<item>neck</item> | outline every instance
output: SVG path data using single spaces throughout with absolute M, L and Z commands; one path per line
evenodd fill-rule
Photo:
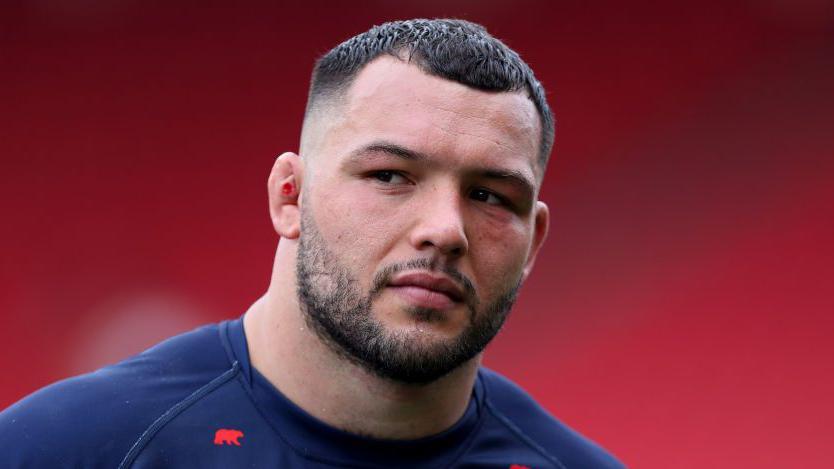
M 299 306 L 295 288 L 295 278 L 291 270 L 279 276 L 276 268 L 268 293 L 252 305 L 243 319 L 252 365 L 289 399 L 314 417 L 334 427 L 358 434 L 387 439 L 415 439 L 439 433 L 453 425 L 463 415 L 469 402 L 480 358 L 474 359 L 434 382 L 423 385 L 409 385 L 378 377 L 333 351 L 314 331 L 309 329 Z M 280 249 L 275 261 L 278 266 L 282 256 Z

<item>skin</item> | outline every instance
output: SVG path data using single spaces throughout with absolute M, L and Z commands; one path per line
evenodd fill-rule
M 289 152 L 278 157 L 269 178 L 270 216 L 280 238 L 269 290 L 247 312 L 244 321 L 252 364 L 283 394 L 322 422 L 350 432 L 388 439 L 414 439 L 438 433 L 453 425 L 467 408 L 481 354 L 442 377 L 427 384 L 408 384 L 379 377 L 338 354 L 306 325 L 296 291 L 296 257 L 303 213 L 312 218 L 323 241 L 341 265 L 348 267 L 363 291 L 370 289 L 375 273 L 387 265 L 427 259 L 436 270 L 454 269 L 470 280 L 479 303 L 485 304 L 528 276 L 548 228 L 548 209 L 537 197 L 543 170 L 537 163 L 540 123 L 533 103 L 522 93 L 490 93 L 426 74 L 415 66 L 388 56 L 377 58 L 362 69 L 340 102 L 328 104 L 305 120 L 300 156 Z M 428 319 L 410 313 L 411 301 L 387 287 L 373 300 L 372 313 L 388 332 L 400 334 L 424 348 L 456 338 L 470 321 L 471 310 L 462 302 Z M 390 148 L 406 150 L 420 159 L 398 157 Z M 288 193 L 284 189 L 289 182 L 295 189 Z

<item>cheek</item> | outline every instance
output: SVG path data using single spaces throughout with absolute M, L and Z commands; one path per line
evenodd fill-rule
M 526 261 L 530 243 L 530 233 L 522 223 L 498 223 L 486 221 L 473 228 L 470 238 L 470 253 L 475 271 L 483 286 L 492 289 L 516 281 L 521 274 Z
M 361 241 L 368 241 L 372 239 L 381 238 L 388 232 L 392 231 L 392 225 L 396 223 L 396 217 L 403 210 L 398 210 L 398 206 L 392 203 L 386 203 L 378 195 L 367 193 L 370 191 L 351 190 L 348 196 L 336 194 L 323 200 L 323 204 L 327 211 L 330 220 L 350 230 L 346 235 L 354 234 L 363 237 Z
M 339 191 L 322 191 L 316 195 L 314 210 L 317 224 L 321 233 L 325 240 L 339 258 L 355 265 L 375 265 L 376 257 L 382 256 L 391 243 L 396 242 L 397 215 L 402 216 L 402 210 L 397 210 L 393 204 L 380 203 L 379 198 L 348 184 L 341 184 Z

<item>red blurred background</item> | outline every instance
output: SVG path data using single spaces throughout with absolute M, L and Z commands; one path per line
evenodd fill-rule
M 340 41 L 386 19 L 456 16 L 480 22 L 521 53 L 544 83 L 558 119 L 556 145 L 542 196 L 554 215 L 550 238 L 505 330 L 487 354 L 487 363 L 520 383 L 555 414 L 638 468 L 829 468 L 834 414 L 834 185 L 834 4 L 825 1 L 673 2 L 666 3 L 493 1 L 307 2 L 291 5 L 82 0 L 71 2 L 34 0 L 4 3 L 0 10 L 0 246 L 0 332 L 0 409 L 49 382 L 117 360 L 160 339 L 203 323 L 238 316 L 266 289 L 276 238 L 267 216 L 266 178 L 275 154 L 296 148 L 312 60 Z

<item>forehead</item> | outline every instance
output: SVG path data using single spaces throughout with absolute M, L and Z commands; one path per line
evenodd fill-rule
M 334 153 L 343 154 L 368 142 L 378 140 L 390 141 L 428 155 L 440 157 L 446 162 L 463 166 L 474 164 L 487 164 L 508 167 L 529 173 L 532 179 L 538 179 L 539 171 L 537 161 L 540 127 L 539 119 L 534 104 L 521 92 L 490 92 L 477 90 L 449 80 L 427 74 L 414 65 L 408 64 L 394 57 L 384 56 L 374 60 L 361 70 L 348 90 L 326 138 L 339 146 Z

